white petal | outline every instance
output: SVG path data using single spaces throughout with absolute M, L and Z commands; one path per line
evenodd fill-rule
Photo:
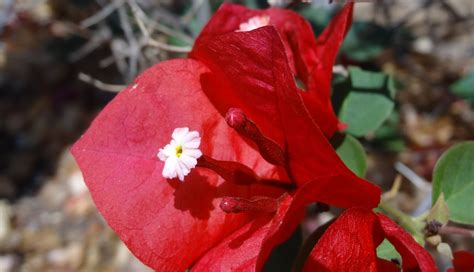
M 174 143 L 166 145 L 164 149 L 164 153 L 169 156 L 174 156 L 176 153 L 176 145 L 177 144 Z
M 182 155 L 180 158 L 180 161 L 182 161 L 188 169 L 192 169 L 193 168 L 197 165 L 197 161 L 196 158 L 183 154 Z
M 173 145 L 169 144 L 168 143 L 165 147 L 159 150 L 158 156 L 161 161 L 165 161 L 168 157 L 174 156 L 173 155 L 175 152 L 175 147 Z
M 184 161 L 180 160 L 179 164 L 182 171 L 185 176 L 188 175 L 193 167 L 188 167 Z
M 195 149 L 199 147 L 201 142 L 201 138 L 194 138 L 191 140 L 183 143 L 183 148 Z
M 200 139 L 199 134 L 199 132 L 197 131 L 192 131 L 188 132 L 186 135 L 185 134 L 183 138 L 184 142 L 188 142 L 192 141 L 192 140 L 197 138 Z
M 178 162 L 177 158 L 171 157 L 165 161 L 165 164 L 162 173 L 163 177 L 170 179 L 175 178 L 177 175 Z
M 202 156 L 202 152 L 198 149 L 184 149 L 182 155 L 182 156 L 185 155 L 192 157 L 196 159 L 200 158 Z
M 180 181 L 184 181 L 184 175 L 183 171 L 182 166 L 181 166 L 179 161 L 177 161 L 175 169 L 176 171 L 176 173 Z
M 265 26 L 269 24 L 270 18 L 269 16 L 255 16 L 251 18 L 246 22 L 242 23 L 239 26 L 238 32 L 241 31 L 251 31 L 261 27 Z
M 164 150 L 162 149 L 160 149 L 158 155 L 157 153 L 158 158 L 162 161 L 165 161 L 168 157 L 164 152 Z
M 177 128 L 173 131 L 172 136 L 173 139 L 178 143 L 182 143 L 184 140 L 184 136 L 188 133 L 189 129 L 190 128 L 185 127 L 183 128 Z

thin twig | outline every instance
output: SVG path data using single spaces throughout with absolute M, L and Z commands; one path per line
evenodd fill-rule
M 395 165 L 395 169 L 414 185 L 419 189 L 423 191 L 426 191 L 431 189 L 431 185 L 423 178 L 418 175 L 412 170 L 404 164 L 400 162 L 396 162 Z
M 111 51 L 114 58 L 114 61 L 118 69 L 122 75 L 126 74 L 127 68 L 127 64 L 125 58 L 126 54 L 128 53 L 126 43 L 123 39 L 115 38 L 110 44 Z
M 474 230 L 471 230 L 453 226 L 443 226 L 439 231 L 440 234 L 455 234 L 469 237 L 474 238 Z
M 140 30 L 145 37 L 145 38 L 149 39 L 150 37 L 150 32 L 143 21 L 143 20 L 140 15 L 140 11 L 138 5 L 133 1 L 129 1 L 128 3 L 132 11 L 132 13 L 134 16 L 134 18 L 138 25 Z
M 130 6 L 134 15 L 135 16 L 139 18 L 146 25 L 147 25 L 157 31 L 167 35 L 175 37 L 189 44 L 193 44 L 194 43 L 194 39 L 188 35 L 184 33 L 174 29 L 172 29 L 149 18 L 136 2 L 135 0 L 129 0 L 128 3 Z
M 94 78 L 89 75 L 86 74 L 81 72 L 77 75 L 80 80 L 90 84 L 101 90 L 118 93 L 126 87 L 127 86 L 122 85 L 118 85 L 108 84 Z
M 183 53 L 187 53 L 191 51 L 192 48 L 189 46 L 175 46 L 163 43 L 153 39 L 151 39 L 148 41 L 148 45 L 164 50 L 171 52 Z
M 122 5 L 118 10 L 119 17 L 122 30 L 123 30 L 128 43 L 128 53 L 129 59 L 128 68 L 129 66 L 128 72 L 126 76 L 127 78 L 127 82 L 131 81 L 136 74 L 138 70 L 138 60 L 140 52 L 140 47 L 136 39 L 125 9 Z
M 100 59 L 99 66 L 101 68 L 105 68 L 111 65 L 115 62 L 115 59 L 113 55 L 110 56 L 105 58 L 101 60 Z
M 91 53 L 102 45 L 112 37 L 112 34 L 108 28 L 102 27 L 95 31 L 94 33 L 90 39 L 83 45 L 77 50 L 73 52 L 69 55 L 69 60 L 73 62 L 75 62 L 83 58 Z
M 417 216 L 421 214 L 427 210 L 431 207 L 431 195 L 432 187 L 430 183 L 423 178 L 418 175 L 412 170 L 401 162 L 397 162 L 395 165 L 395 169 L 401 174 L 416 187 L 420 190 L 421 194 L 421 200 L 416 209 L 412 213 L 413 216 Z
M 195 0 L 197 1 L 193 1 L 193 5 L 192 6 L 186 14 L 182 16 L 182 20 L 183 24 L 188 24 L 190 23 L 192 19 L 201 7 L 204 4 L 205 0 Z
M 103 8 L 97 13 L 87 18 L 80 23 L 80 27 L 84 28 L 88 28 L 98 23 L 107 17 L 111 14 L 118 8 L 124 4 L 124 0 L 116 0 L 111 3 L 107 5 Z
M 152 22 L 149 22 L 150 27 L 151 27 L 160 32 L 169 36 L 173 36 L 189 44 L 193 44 L 194 43 L 194 39 L 190 36 L 176 30 L 174 30 L 162 24 L 156 23 L 158 22 L 151 21 Z
M 400 189 L 402 181 L 402 177 L 401 175 L 397 175 L 392 186 L 390 190 L 382 195 L 382 196 L 384 200 L 388 200 L 392 199 L 396 197 Z

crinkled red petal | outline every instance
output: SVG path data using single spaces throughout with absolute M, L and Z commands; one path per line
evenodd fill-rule
M 210 68 L 213 74 L 203 76 L 202 82 L 205 93 L 224 117 L 230 108 L 239 108 L 248 118 L 254 122 L 263 135 L 267 137 L 284 149 L 285 136 L 281 127 L 279 110 L 276 102 L 274 72 L 272 57 L 272 47 L 267 28 L 265 31 L 230 33 L 218 36 L 204 43 L 196 43 L 192 56 L 205 64 Z M 259 38 L 260 34 L 264 36 Z
M 343 9 L 335 16 L 320 36 L 318 36 L 315 44 L 311 43 L 305 43 L 299 47 L 310 47 L 299 51 L 309 51 L 313 54 L 312 58 L 307 57 L 301 61 L 303 67 L 299 68 L 298 71 L 303 71 L 307 70 L 306 80 L 306 84 L 309 91 L 302 94 L 303 100 L 311 114 L 326 135 L 330 137 L 342 126 L 335 115 L 331 103 L 331 92 L 332 72 L 335 61 L 341 45 L 352 23 L 352 17 L 354 2 L 351 1 L 345 5 Z M 305 63 L 304 61 L 309 59 L 313 60 L 313 63 Z
M 234 32 L 221 35 L 196 47 L 194 56 L 205 63 L 221 76 L 212 78 L 202 83 L 206 92 L 213 102 L 224 100 L 220 105 L 227 103 L 224 112 L 233 107 L 241 108 L 247 115 L 246 109 L 255 116 L 249 116 L 266 136 L 285 148 L 287 155 L 288 168 L 296 184 L 302 185 L 321 176 L 340 175 L 347 180 L 348 187 L 353 180 L 359 180 L 342 162 L 322 132 L 309 114 L 293 81 L 283 45 L 279 35 L 273 27 L 267 26 L 248 32 Z M 371 194 L 362 196 L 372 205 L 378 203 L 380 192 L 377 187 L 368 183 L 364 185 L 371 188 Z M 229 92 L 229 98 L 240 92 L 239 98 L 225 100 L 220 94 Z M 358 198 L 356 189 L 353 198 Z M 230 86 L 241 86 L 236 89 Z M 220 88 L 214 87 L 220 84 Z M 334 190 L 338 189 L 335 185 Z
M 353 208 L 344 212 L 326 231 L 320 239 L 311 253 L 304 267 L 304 271 L 331 271 L 376 272 L 379 264 L 376 253 L 377 244 L 374 243 L 373 235 L 377 230 L 377 218 L 371 210 L 357 208 Z

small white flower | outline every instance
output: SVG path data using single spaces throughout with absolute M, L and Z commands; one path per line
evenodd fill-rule
M 184 177 L 190 173 L 191 169 L 195 167 L 197 163 L 197 159 L 203 155 L 199 148 L 201 141 L 201 139 L 198 131 L 189 131 L 189 128 L 185 127 L 183 128 L 177 128 L 173 131 L 171 142 L 164 147 L 160 149 L 157 155 L 160 160 L 165 162 L 165 164 L 162 173 L 163 177 L 170 179 L 178 177 L 180 181 L 184 181 Z
M 272 7 L 283 7 L 288 5 L 293 1 L 289 0 L 267 0 L 267 3 Z M 304 3 L 308 3 L 311 1 L 301 1 Z
M 269 24 L 270 18 L 269 16 L 253 16 L 255 17 L 251 17 L 247 22 L 243 23 L 240 24 L 238 32 L 249 31 L 251 31 L 261 27 L 266 26 Z

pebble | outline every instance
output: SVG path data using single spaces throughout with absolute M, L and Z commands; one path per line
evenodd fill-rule
M 20 261 L 18 256 L 11 254 L 7 254 L 9 255 L 0 255 L 0 272 L 11 272 L 15 271 L 18 266 Z
M 10 205 L 6 202 L 4 201 L 0 201 L 0 243 L 3 243 L 8 237 L 11 231 L 11 215 L 12 213 Z

